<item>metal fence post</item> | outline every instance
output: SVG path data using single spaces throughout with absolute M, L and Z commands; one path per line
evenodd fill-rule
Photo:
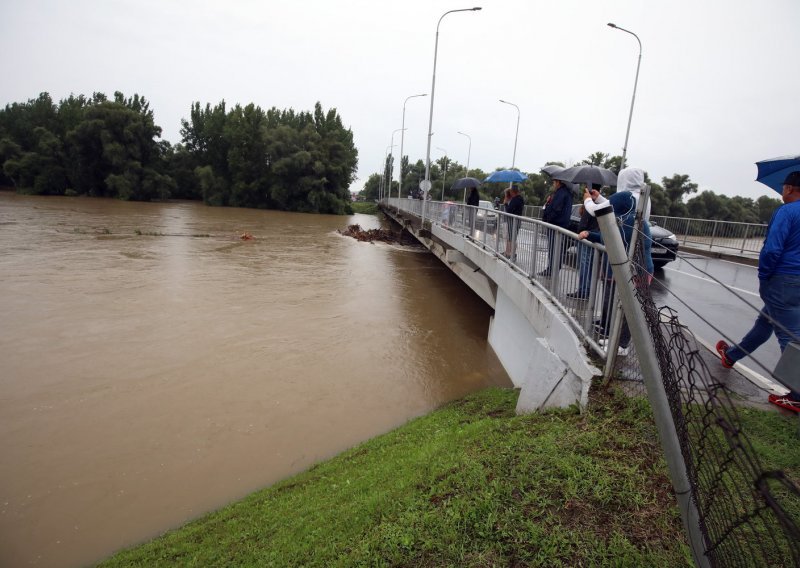
M 598 222 L 617 286 L 617 293 L 622 303 L 637 353 L 651 406 L 683 522 L 696 565 L 702 568 L 710 567 L 710 562 L 705 553 L 707 546 L 700 530 L 699 515 L 691 494 L 691 487 L 666 393 L 661 378 L 661 374 L 647 324 L 633 288 L 631 265 L 616 224 L 610 204 L 596 211 Z
M 710 251 L 713 247 L 713 246 L 717 231 L 717 229 L 719 222 L 718 220 L 715 220 L 714 222 L 709 248 Z
M 742 242 L 742 246 L 740 250 L 740 254 L 743 254 L 743 252 L 745 248 L 750 225 L 745 225 L 745 229 Z

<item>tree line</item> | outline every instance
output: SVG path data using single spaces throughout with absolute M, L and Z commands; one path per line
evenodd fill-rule
M 645 172 L 645 181 L 651 186 L 652 214 L 657 215 L 752 223 L 768 223 L 775 209 L 783 202 L 766 194 L 755 200 L 739 196 L 730 197 L 709 191 L 698 192 L 698 184 L 691 182 L 689 175 L 681 174 L 661 178 L 661 183 L 655 183 Z M 443 156 L 431 163 L 432 198 L 438 200 L 442 198 L 442 190 L 444 186 L 444 199 L 463 200 L 464 190 L 451 190 L 450 186 L 457 178 L 472 177 L 483 181 L 490 173 L 477 168 L 467 169 L 456 161 Z M 518 184 L 527 205 L 543 205 L 552 190 L 549 176 L 542 173 L 530 173 L 525 181 Z M 400 166 L 403 170 L 401 196 L 418 196 L 419 182 L 425 178 L 425 165 L 422 159 L 411 165 L 407 156 L 403 156 Z M 381 181 L 389 179 L 393 160 L 391 156 L 386 159 L 384 172 L 371 174 L 360 194 L 367 200 L 376 199 L 383 186 Z M 578 163 L 600 166 L 619 173 L 622 158 L 598 151 Z M 507 184 L 490 184 L 483 184 L 479 190 L 482 199 L 491 201 L 500 196 Z M 393 181 L 391 186 L 392 196 L 397 196 L 399 181 Z M 544 166 L 553 164 L 564 167 L 561 162 L 547 162 Z M 398 178 L 396 165 L 394 177 Z M 613 194 L 615 188 L 609 188 Z M 580 198 L 576 195 L 576 204 Z
M 23 103 L 13 103 L 0 110 L 0 186 L 12 186 L 20 193 L 43 195 L 84 195 L 128 200 L 201 199 L 208 205 L 249 207 L 338 214 L 351 213 L 349 186 L 354 182 L 358 155 L 351 130 L 345 128 L 335 108 L 324 111 L 319 101 L 312 112 L 260 108 L 253 104 L 228 109 L 224 101 L 216 105 L 192 103 L 188 119 L 181 120 L 181 142 L 174 145 L 160 139 L 162 128 L 155 124 L 149 101 L 137 94 L 129 98 L 117 91 L 112 99 L 99 92 L 90 97 L 72 95 L 55 103 L 47 92 Z

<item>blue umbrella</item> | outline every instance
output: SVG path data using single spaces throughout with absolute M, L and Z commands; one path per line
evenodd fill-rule
M 756 181 L 761 182 L 781 194 L 783 183 L 788 174 L 795 171 L 800 171 L 800 154 L 793 156 L 787 156 L 764 160 L 756 163 L 758 170 Z
M 515 182 L 522 182 L 528 179 L 527 175 L 516 170 L 502 170 L 491 173 L 483 182 L 506 182 L 510 183 Z

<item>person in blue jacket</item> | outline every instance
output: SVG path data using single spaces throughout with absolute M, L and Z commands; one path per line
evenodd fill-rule
M 542 221 L 567 229 L 569 228 L 572 208 L 572 190 L 570 186 L 561 180 L 553 179 L 554 192 L 547 200 L 542 216 Z M 562 266 L 566 242 L 563 238 L 559 252 L 553 251 L 556 237 L 556 231 L 549 230 L 548 235 L 548 246 L 549 254 L 547 268 L 539 272 L 537 276 L 550 277 L 552 268 Z
M 729 368 L 767 341 L 774 331 L 782 353 L 790 341 L 800 343 L 800 170 L 788 174 L 782 188 L 782 197 L 784 204 L 775 211 L 769 224 L 759 259 L 758 275 L 759 281 L 759 293 L 764 305 L 752 328 L 737 345 L 730 346 L 722 339 L 716 345 L 723 366 Z M 787 395 L 769 395 L 769 402 L 800 413 L 800 393 L 791 390 Z
M 584 194 L 584 207 L 593 216 L 598 206 L 608 202 L 612 205 L 615 217 L 619 218 L 620 224 L 619 230 L 629 256 L 633 252 L 629 250 L 633 234 L 636 215 L 637 201 L 633 194 L 628 191 L 615 193 L 607 200 L 596 192 L 591 193 L 587 190 Z M 640 236 L 643 252 L 642 265 L 635 267 L 635 273 L 644 273 L 643 285 L 649 285 L 654 271 L 654 266 L 651 254 L 652 240 L 649 223 L 644 219 L 640 229 Z M 610 264 L 607 264 L 606 283 L 604 290 L 602 315 L 597 327 L 599 334 L 607 337 L 610 327 L 611 304 L 613 297 L 613 277 Z M 631 335 L 627 322 L 624 318 L 620 337 L 619 354 L 624 356 L 628 354 L 628 349 L 631 339 Z M 597 243 L 603 243 L 602 234 L 598 231 L 583 231 L 578 235 L 578 239 L 584 239 Z

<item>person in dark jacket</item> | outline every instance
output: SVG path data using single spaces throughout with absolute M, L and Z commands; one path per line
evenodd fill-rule
M 565 229 L 569 228 L 572 206 L 572 190 L 564 181 L 553 179 L 553 185 L 554 191 L 548 199 L 542 215 L 542 220 L 548 223 Z M 540 276 L 549 277 L 553 268 L 560 267 L 563 262 L 566 242 L 562 239 L 559 252 L 555 250 L 556 231 L 548 231 L 548 244 L 549 254 L 547 268 L 537 274 Z
M 479 204 L 480 198 L 477 188 L 472 187 L 469 194 L 467 198 L 466 204 L 471 207 L 468 208 L 467 207 L 468 217 L 468 226 L 473 228 L 473 220 L 475 216 L 476 209 L 471 208 L 474 207 L 478 208 Z
M 578 243 L 579 267 L 579 281 L 578 288 L 575 292 L 567 294 L 568 297 L 579 299 L 588 299 L 590 292 L 592 265 L 593 249 L 589 246 L 583 243 Z M 581 217 L 578 226 L 578 234 L 584 231 L 591 232 L 599 232 L 599 226 L 596 218 L 587 211 L 585 207 L 581 207 Z M 586 188 L 589 194 L 594 200 L 599 194 L 600 184 L 592 184 L 590 189 Z
M 512 186 L 508 191 L 509 199 L 506 205 L 505 212 L 512 215 L 522 216 L 524 212 L 524 199 L 521 195 L 517 186 Z M 506 217 L 508 225 L 508 235 L 505 250 L 505 257 L 512 258 L 512 244 L 519 229 L 520 220 L 512 217 Z

